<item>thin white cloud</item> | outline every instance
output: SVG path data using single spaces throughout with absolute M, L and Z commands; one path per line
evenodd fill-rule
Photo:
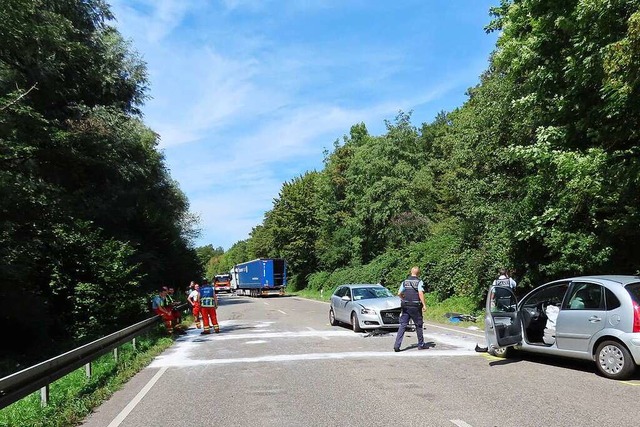
M 315 10 L 328 17 L 322 9 L 334 7 L 339 13 L 367 6 L 368 2 L 344 2 L 333 0 L 316 2 L 244 0 L 112 0 L 119 27 L 148 62 L 152 97 L 144 109 L 146 123 L 161 135 L 161 144 L 173 177 L 189 197 L 192 211 L 200 216 L 203 235 L 199 243 L 226 247 L 247 236 L 251 229 L 261 223 L 264 212 L 271 208 L 283 182 L 322 165 L 322 152 L 357 123 L 364 122 L 371 131 L 384 131 L 384 120 L 395 117 L 399 110 L 424 109 L 469 81 L 470 68 L 476 68 L 477 59 L 454 73 L 438 74 L 432 68 L 437 58 L 405 48 L 407 41 L 400 38 L 363 40 L 360 34 L 347 34 L 347 38 L 324 37 L 324 33 L 306 38 L 282 36 L 289 30 L 289 20 L 298 16 L 313 24 Z M 480 71 L 470 71 L 477 77 Z

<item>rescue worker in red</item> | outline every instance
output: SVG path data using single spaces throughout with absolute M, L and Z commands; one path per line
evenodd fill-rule
M 202 287 L 200 288 L 201 306 L 202 318 L 203 316 L 204 329 L 201 334 L 210 334 L 210 321 L 215 333 L 219 333 L 219 327 L 217 317 L 216 309 L 218 305 L 218 299 L 213 286 L 207 279 L 204 279 Z
M 156 296 L 153 297 L 152 302 L 152 309 L 156 314 L 161 316 L 166 328 L 169 335 L 173 334 L 174 330 L 173 326 L 174 316 L 171 310 L 171 308 L 165 305 L 166 301 L 167 289 L 165 288 L 161 288 Z
M 190 304 L 192 308 L 192 312 L 196 325 L 197 329 L 201 328 L 200 318 L 201 310 L 201 304 L 199 286 L 196 282 L 193 289 L 190 293 L 187 299 Z
M 174 288 L 169 287 L 167 291 L 166 299 L 166 303 L 169 308 L 171 308 L 174 319 L 176 324 L 180 324 L 182 320 L 180 311 L 176 307 L 181 303 L 175 300 L 174 296 L 175 292 Z

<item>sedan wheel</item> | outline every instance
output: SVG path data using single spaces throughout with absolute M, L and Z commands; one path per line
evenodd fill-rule
M 362 332 L 362 328 L 360 327 L 356 312 L 353 312 L 351 318 L 352 328 L 354 332 Z
M 596 362 L 598 369 L 605 377 L 613 379 L 626 379 L 634 372 L 635 366 L 631 356 L 625 346 L 615 341 L 605 341 L 598 346 L 596 353 Z
M 338 322 L 335 317 L 334 310 L 331 308 L 329 312 L 329 318 L 331 326 L 335 326 L 339 323 Z
M 511 348 L 509 347 L 505 347 L 495 348 L 489 347 L 487 351 L 489 354 L 495 357 L 502 358 L 506 358 L 509 356 Z

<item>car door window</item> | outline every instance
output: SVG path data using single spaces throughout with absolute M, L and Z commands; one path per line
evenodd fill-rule
M 340 298 L 344 295 L 345 295 L 347 288 L 345 287 L 341 287 L 336 290 L 335 295 L 336 297 Z
M 349 297 L 349 299 L 351 299 L 352 301 L 351 289 L 347 288 L 346 289 L 345 295 Z
M 619 300 L 615 295 L 610 289 L 606 288 L 605 291 L 606 305 L 606 309 L 608 310 L 612 310 L 617 308 L 621 306 L 621 304 Z
M 590 283 L 578 283 L 573 284 L 570 295 L 563 308 L 570 310 L 604 310 L 605 307 L 603 294 L 604 294 L 602 286 Z
M 548 286 L 543 287 L 535 292 L 532 292 L 529 297 L 522 302 L 522 306 L 535 308 L 537 306 L 542 309 L 542 306 L 555 305 L 559 307 L 561 305 L 569 285 L 566 281 L 562 283 L 558 283 Z

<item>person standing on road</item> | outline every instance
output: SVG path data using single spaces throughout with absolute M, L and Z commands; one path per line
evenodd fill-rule
M 187 299 L 192 308 L 192 313 L 196 324 L 196 328 L 199 329 L 201 328 L 200 318 L 201 308 L 201 302 L 200 298 L 199 285 L 196 283 L 194 286 Z
M 398 293 L 401 299 L 401 304 L 402 312 L 400 318 L 400 326 L 398 330 L 394 346 L 394 351 L 399 353 L 404 334 L 410 319 L 414 321 L 418 342 L 418 349 L 422 350 L 427 348 L 424 343 L 423 330 L 423 316 L 422 312 L 427 310 L 424 298 L 424 283 L 419 277 L 420 271 L 417 266 L 412 268 L 409 276 L 401 284 Z
M 203 279 L 203 284 L 200 289 L 201 303 L 201 310 L 204 326 L 204 330 L 200 334 L 210 334 L 210 322 L 213 327 L 215 333 L 219 333 L 219 328 L 216 311 L 218 304 L 218 299 L 213 286 L 207 279 Z

